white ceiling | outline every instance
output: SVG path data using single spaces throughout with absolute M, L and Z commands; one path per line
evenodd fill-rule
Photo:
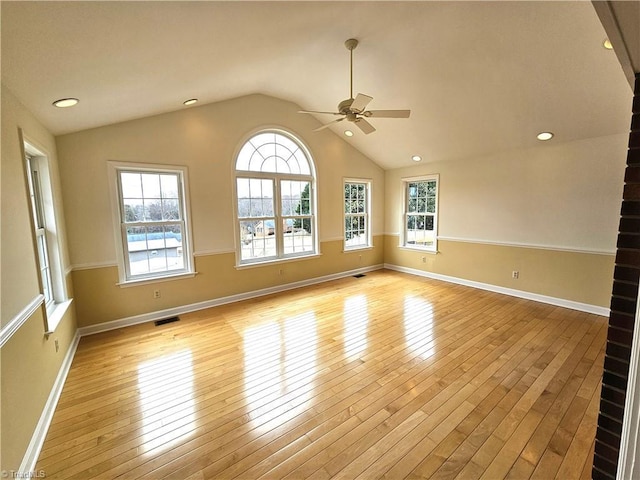
M 366 136 L 356 128 L 354 137 L 345 139 L 386 169 L 411 165 L 410 155 L 419 154 L 428 162 L 474 157 L 494 152 L 538 146 L 535 134 L 546 129 L 555 132 L 554 143 L 629 131 L 632 90 L 614 53 L 601 47 L 606 34 L 590 2 L 306 2 L 9 2 L 1 2 L 2 82 L 56 135 L 184 108 L 181 101 L 197 96 L 200 105 L 258 92 L 294 102 L 304 109 L 333 111 L 349 92 L 349 53 L 342 43 L 352 36 L 361 41 L 354 53 L 354 91 L 374 96 L 370 109 L 412 109 L 410 119 L 370 119 L 378 131 Z M 70 109 L 55 109 L 51 101 L 69 96 L 80 98 L 80 105 Z M 342 135 L 344 121 L 332 129 Z M 334 119 L 329 116 L 317 117 L 322 122 Z

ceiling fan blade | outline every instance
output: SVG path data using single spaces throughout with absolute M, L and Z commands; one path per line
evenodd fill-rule
M 373 98 L 369 96 L 359 93 L 354 100 L 350 107 L 351 111 L 357 112 L 358 113 L 362 112 Z
M 409 118 L 411 110 L 370 110 L 372 111 L 367 111 L 362 114 L 368 118 L 370 117 L 383 118 Z
M 342 115 L 341 113 L 337 112 L 317 111 L 300 110 L 298 113 L 313 114 L 323 114 L 338 115 Z
M 343 121 L 345 118 L 346 117 L 342 117 L 319 127 L 313 130 L 316 131 L 320 131 L 327 128 L 336 123 Z
M 354 122 L 361 130 L 364 134 L 369 134 L 373 132 L 377 130 L 367 121 L 363 118 L 359 118 L 354 121 Z

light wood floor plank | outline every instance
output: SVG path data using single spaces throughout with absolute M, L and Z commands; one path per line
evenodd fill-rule
M 431 478 L 435 479 L 554 478 L 589 478 L 593 452 L 606 332 L 606 318 L 390 271 L 376 271 L 359 279 L 349 278 L 182 315 L 179 322 L 163 325 L 144 324 L 81 338 L 37 465 L 52 479 L 228 479 Z

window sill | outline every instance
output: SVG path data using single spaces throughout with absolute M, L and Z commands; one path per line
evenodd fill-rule
M 366 245 L 362 246 L 356 246 L 347 248 L 343 248 L 342 252 L 344 253 L 355 252 L 360 252 L 368 250 L 372 250 L 374 248 L 373 245 Z
M 434 254 L 434 255 L 439 253 L 437 249 L 431 249 L 422 247 L 411 247 L 404 245 L 400 245 L 398 249 L 403 250 L 415 252 L 420 252 L 430 254 Z
M 272 265 L 287 263 L 303 260 L 313 259 L 322 255 L 321 253 L 312 253 L 314 254 L 302 255 L 293 257 L 281 258 L 263 261 L 258 261 L 250 263 L 238 264 L 234 267 L 238 270 L 241 270 Z
M 47 330 L 45 333 L 46 335 L 50 335 L 54 333 L 57 327 L 68 310 L 73 300 L 72 298 L 67 300 L 59 303 L 54 304 L 47 312 Z
M 171 281 L 180 279 L 191 278 L 195 277 L 199 272 L 188 272 L 172 275 L 168 275 L 160 277 L 143 278 L 134 280 L 122 281 L 115 284 L 121 288 L 125 288 L 158 283 Z

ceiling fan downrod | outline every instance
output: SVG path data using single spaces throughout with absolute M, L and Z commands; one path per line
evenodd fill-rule
M 357 39 L 352 38 L 345 41 L 345 46 L 350 52 L 350 94 L 349 98 L 353 100 L 353 50 L 357 47 L 358 43 L 359 43 Z

